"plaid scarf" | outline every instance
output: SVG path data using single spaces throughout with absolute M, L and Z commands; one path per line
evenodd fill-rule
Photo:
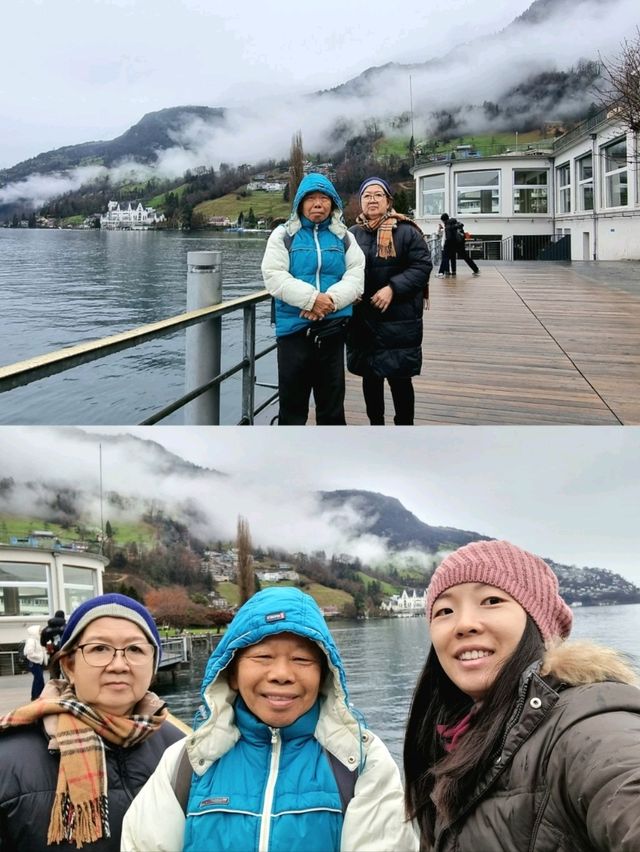
M 398 222 L 406 222 L 418 229 L 421 235 L 423 233 L 419 226 L 410 218 L 397 212 L 391 208 L 383 215 L 375 219 L 367 219 L 362 212 L 356 219 L 356 224 L 371 232 L 377 232 L 377 256 L 384 259 L 396 257 L 396 253 L 393 238 L 393 231 L 397 226 Z
M 51 737 L 47 748 L 60 751 L 60 763 L 54 802 L 48 830 L 47 843 L 52 844 L 67 841 L 78 847 L 110 836 L 108 817 L 107 778 L 104 740 L 118 747 L 128 748 L 141 742 L 158 730 L 169 714 L 165 705 L 155 694 L 148 692 L 135 707 L 132 717 L 105 714 L 78 700 L 71 685 L 64 680 L 50 680 L 39 698 L 28 704 L 0 717 L 0 732 L 19 726 L 32 724 L 42 719 L 47 732 Z

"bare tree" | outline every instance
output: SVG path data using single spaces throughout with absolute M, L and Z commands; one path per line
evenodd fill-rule
M 601 107 L 615 110 L 615 115 L 631 130 L 637 135 L 640 131 L 640 27 L 636 27 L 636 35 L 631 39 L 624 39 L 616 56 L 611 59 L 600 56 L 601 72 L 604 84 L 598 91 Z
M 290 153 L 289 182 L 289 195 L 292 202 L 295 197 L 296 193 L 304 175 L 304 154 L 301 130 L 293 135 Z
M 252 562 L 252 545 L 248 521 L 239 515 L 237 525 L 238 584 L 240 595 L 240 605 L 244 604 L 255 592 L 255 577 Z

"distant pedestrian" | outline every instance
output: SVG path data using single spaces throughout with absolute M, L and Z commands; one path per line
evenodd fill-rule
M 505 541 L 480 541 L 466 545 L 447 556 L 434 573 L 428 588 L 426 610 L 432 644 L 413 697 L 404 746 L 407 809 L 421 833 L 421 848 L 449 852 L 475 852 L 493 850 L 549 852 L 635 852 L 640 849 L 640 692 L 637 675 L 616 651 L 587 642 L 568 642 L 573 612 L 560 596 L 557 577 L 542 559 Z
M 40 636 L 41 628 L 37 625 L 32 625 L 27 628 L 27 638 L 25 642 L 23 654 L 27 661 L 27 666 L 33 677 L 31 689 L 31 701 L 35 700 L 41 693 L 44 687 L 44 677 L 43 673 L 47 660 L 47 656 L 45 651 L 40 642 Z
M 63 634 L 66 623 L 64 611 L 58 610 L 48 621 L 46 626 L 42 631 L 40 638 L 41 645 L 46 649 L 47 653 L 50 657 L 57 651 L 60 643 L 60 638 Z
M 277 341 L 280 425 L 303 425 L 307 422 L 310 398 L 313 391 L 317 425 L 342 425 L 346 423 L 344 409 L 345 382 L 344 367 L 344 350 L 347 324 L 352 313 L 352 305 L 362 294 L 364 283 L 364 258 L 358 244 L 349 234 L 342 217 L 342 202 L 332 183 L 324 175 L 312 173 L 303 178 L 294 199 L 290 218 L 271 232 L 262 263 L 262 273 L 266 287 L 275 298 L 275 320 Z
M 456 265 L 456 258 L 463 260 L 471 268 L 474 275 L 476 276 L 480 274 L 479 268 L 475 262 L 468 254 L 466 250 L 465 239 L 465 232 L 463 223 L 454 218 L 450 218 L 445 212 L 440 217 L 445 229 L 445 239 L 443 251 L 443 259 L 441 265 L 441 272 L 445 261 L 449 261 L 451 265 L 451 275 L 455 276 L 457 272 Z
M 450 275 L 450 260 L 449 256 L 445 254 L 445 242 L 446 234 L 444 222 L 442 220 L 438 223 L 436 235 L 440 242 L 440 265 L 438 271 L 437 277 L 441 278 Z
M 414 221 L 394 210 L 391 189 L 386 181 L 378 177 L 370 177 L 363 182 L 359 191 L 362 212 L 351 229 L 366 257 L 364 297 L 355 307 L 347 344 L 347 364 L 349 371 L 362 377 L 362 385 L 367 414 L 371 425 L 384 425 L 384 383 L 386 379 L 390 387 L 395 411 L 394 421 L 396 425 L 413 425 L 415 400 L 412 378 L 421 372 L 424 299 L 428 297 L 428 284 L 432 266 L 430 253 L 422 231 Z

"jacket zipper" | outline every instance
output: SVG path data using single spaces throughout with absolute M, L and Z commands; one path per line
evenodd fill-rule
M 270 835 L 270 828 L 275 787 L 279 768 L 281 749 L 281 741 L 279 730 L 275 728 L 271 728 L 271 750 L 270 765 L 264 797 L 259 840 L 259 852 L 268 852 Z
M 322 256 L 318 238 L 318 231 L 319 227 L 316 223 L 314 226 L 314 239 L 316 247 L 317 257 L 316 287 L 317 290 L 320 291 L 320 277 L 322 262 Z

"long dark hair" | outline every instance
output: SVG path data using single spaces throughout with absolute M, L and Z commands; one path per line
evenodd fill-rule
M 504 730 L 517 700 L 522 672 L 544 653 L 544 645 L 540 632 L 529 615 L 519 645 L 504 664 L 473 717 L 472 725 L 455 750 L 447 755 L 436 729 L 437 724 L 453 725 L 470 712 L 474 702 L 455 685 L 445 673 L 432 646 L 417 683 L 410 710 L 404 744 L 405 802 L 408 817 L 416 820 L 420 832 L 422 845 L 432 846 L 435 838 L 436 811 L 443 819 L 452 817 L 469 797 L 500 745 Z

